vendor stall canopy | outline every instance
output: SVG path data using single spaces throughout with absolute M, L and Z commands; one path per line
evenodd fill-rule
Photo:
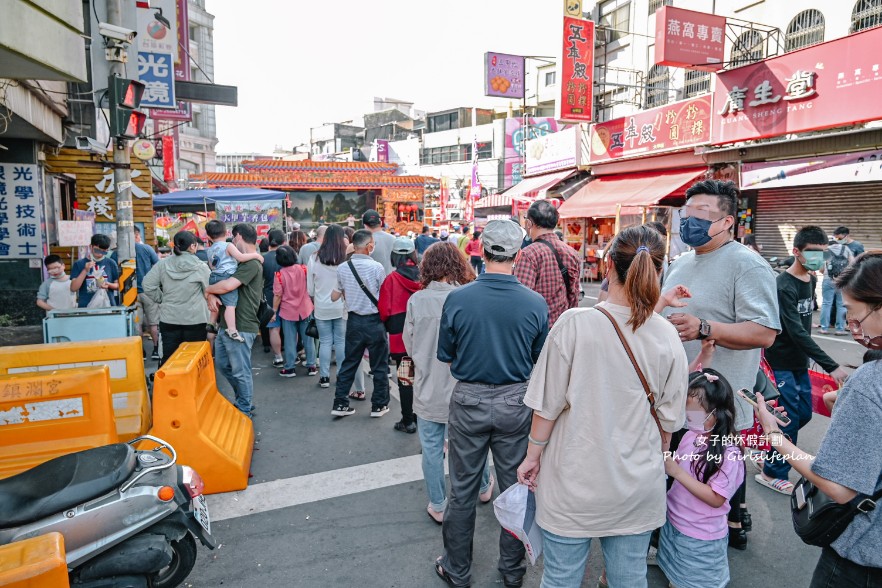
M 213 189 L 185 190 L 161 195 L 155 195 L 153 199 L 153 209 L 159 209 L 178 206 L 188 206 L 212 204 L 218 202 L 232 202 L 277 200 L 281 202 L 286 196 L 285 192 L 253 188 L 217 188 Z

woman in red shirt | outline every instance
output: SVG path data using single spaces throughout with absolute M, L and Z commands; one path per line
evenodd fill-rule
M 483 250 L 480 238 L 481 236 L 481 232 L 476 230 L 471 241 L 466 246 L 466 253 L 470 258 L 471 265 L 474 270 L 476 275 L 483 273 Z
M 297 256 L 293 248 L 284 244 L 276 250 L 276 260 L 282 269 L 275 274 L 273 286 L 274 299 L 273 304 L 274 315 L 272 320 L 281 319 L 282 332 L 286 343 L 284 349 L 285 365 L 279 373 L 282 377 L 296 377 L 295 368 L 297 361 L 297 337 L 306 349 L 306 359 L 307 375 L 312 376 L 317 374 L 315 347 L 312 341 L 307 341 L 306 331 L 308 320 L 314 309 L 314 305 L 308 294 L 306 273 L 303 266 L 297 265 Z

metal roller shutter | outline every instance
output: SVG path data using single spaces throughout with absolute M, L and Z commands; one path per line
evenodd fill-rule
M 803 225 L 819 225 L 832 237 L 832 231 L 839 226 L 849 226 L 851 237 L 863 243 L 866 248 L 880 248 L 882 239 L 882 182 L 791 187 L 765 190 L 759 190 L 755 214 L 755 230 L 758 242 L 763 245 L 763 255 L 767 257 L 776 256 L 782 259 L 789 256 L 795 234 Z

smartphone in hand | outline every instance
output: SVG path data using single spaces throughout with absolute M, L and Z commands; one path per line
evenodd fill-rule
M 778 409 L 767 405 L 767 409 L 771 412 L 774 417 L 781 425 L 786 427 L 791 423 L 791 419 L 784 414 Z M 754 407 L 758 407 L 758 401 L 755 392 L 743 388 L 738 390 L 737 394 L 747 401 Z

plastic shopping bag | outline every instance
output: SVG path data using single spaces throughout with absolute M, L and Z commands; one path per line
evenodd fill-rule
M 542 551 L 542 539 L 540 527 L 535 522 L 536 505 L 534 493 L 530 491 L 526 485 L 518 483 L 512 485 L 499 495 L 494 502 L 494 512 L 501 526 L 507 531 L 516 537 L 524 544 L 527 556 L 531 564 L 535 564 Z
M 819 370 L 810 369 L 808 373 L 811 384 L 812 400 L 812 408 L 814 413 L 825 416 L 830 417 L 831 413 L 827 408 L 823 401 L 824 394 L 839 390 L 839 386 L 836 380 L 831 376 Z
M 103 308 L 111 306 L 108 295 L 107 290 L 102 288 L 97 290 L 87 305 L 87 308 Z

